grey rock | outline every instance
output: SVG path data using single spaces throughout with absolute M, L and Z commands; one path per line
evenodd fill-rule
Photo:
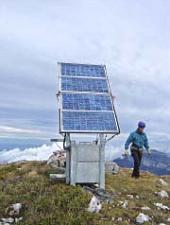
M 18 217 L 20 218 L 15 218 L 15 223 L 17 223 L 23 220 L 23 217 Z
M 20 211 L 22 207 L 22 204 L 20 203 L 14 203 L 16 204 L 12 204 L 9 208 L 9 214 L 8 212 L 9 216 L 13 217 L 16 216 L 18 216 L 20 213 Z
M 89 204 L 89 206 L 87 210 L 89 212 L 93 213 L 97 213 L 101 210 L 102 206 L 99 199 L 97 198 L 95 197 L 97 196 L 93 196 Z
M 139 199 L 139 197 L 140 196 L 136 195 L 136 199 Z
M 162 198 L 168 198 L 169 196 L 167 192 L 163 190 L 159 191 L 161 192 L 155 192 L 155 194 Z
M 135 197 L 132 195 L 128 195 L 126 196 L 130 199 L 133 199 Z
M 170 210 L 170 208 L 169 207 L 164 205 L 161 203 L 154 203 L 155 206 L 159 209 L 166 210 Z
M 121 222 L 123 220 L 122 217 L 118 217 L 117 221 Z
M 142 213 L 138 213 L 140 214 L 136 217 L 136 222 L 140 224 L 142 224 L 149 221 L 150 220 L 152 219 L 149 217 L 149 216 Z
M 2 223 L 13 223 L 14 221 L 15 220 L 11 217 L 7 218 L 4 218 L 0 219 L 4 222 Z
M 147 211 L 152 209 L 146 206 L 145 206 L 141 208 L 142 210 Z
M 128 202 L 129 201 L 125 200 L 122 205 L 122 208 L 127 208 L 128 206 Z
M 161 178 L 160 177 L 159 181 L 162 186 L 168 186 L 168 183 Z
M 47 164 L 51 166 L 52 168 L 57 169 L 59 168 L 65 170 L 66 158 L 66 153 L 63 151 L 57 151 L 53 153 L 49 158 L 47 162 Z

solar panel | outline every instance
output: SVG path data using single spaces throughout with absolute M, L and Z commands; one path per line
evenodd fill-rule
M 62 98 L 62 105 L 64 110 L 95 110 L 97 111 L 108 110 L 112 111 L 112 105 L 111 101 L 110 96 L 107 95 L 81 94 L 63 93 Z
M 96 79 L 82 78 L 64 77 L 62 79 L 62 91 L 71 91 L 88 92 L 99 92 L 103 93 L 104 92 L 108 92 L 108 90 L 107 81 L 104 79 Z
M 111 94 L 108 78 L 106 75 L 106 71 L 105 66 L 97 65 L 76 64 L 66 63 L 59 63 L 59 93 L 61 93 L 59 112 L 60 118 L 60 132 L 63 133 L 67 132 L 72 133 L 118 133 L 119 131 L 118 123 L 113 104 Z
M 67 63 L 63 63 L 61 64 L 62 68 L 61 75 L 66 76 L 79 76 L 96 77 L 104 77 L 105 75 L 105 70 L 103 66 L 97 65 L 91 65 L 75 64 Z
M 72 112 L 68 111 L 64 111 L 63 114 L 63 131 L 79 131 L 83 132 L 92 131 L 97 131 L 97 132 L 102 130 L 103 132 L 107 132 L 112 130 L 116 130 L 115 118 L 112 112 L 104 112 L 106 113 L 98 112 L 76 112 L 78 111 Z

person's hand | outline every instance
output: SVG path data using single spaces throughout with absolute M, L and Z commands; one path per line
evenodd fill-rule
M 129 155 L 129 152 L 126 148 L 123 155 L 126 157 L 130 156 Z
M 151 150 L 149 149 L 147 149 L 148 155 L 151 155 Z

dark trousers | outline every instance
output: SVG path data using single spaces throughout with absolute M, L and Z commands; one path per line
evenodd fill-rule
M 134 166 L 132 174 L 132 177 L 139 178 L 140 176 L 140 167 L 143 154 L 143 151 L 142 150 L 134 149 L 132 147 L 131 152 L 134 162 Z

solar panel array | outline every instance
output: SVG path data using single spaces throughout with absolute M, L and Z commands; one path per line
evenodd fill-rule
M 106 73 L 105 66 L 97 65 L 71 64 L 72 63 L 59 63 L 59 84 L 61 96 L 60 123 L 60 132 L 80 133 L 101 133 L 118 133 L 118 125 L 114 110 Z

